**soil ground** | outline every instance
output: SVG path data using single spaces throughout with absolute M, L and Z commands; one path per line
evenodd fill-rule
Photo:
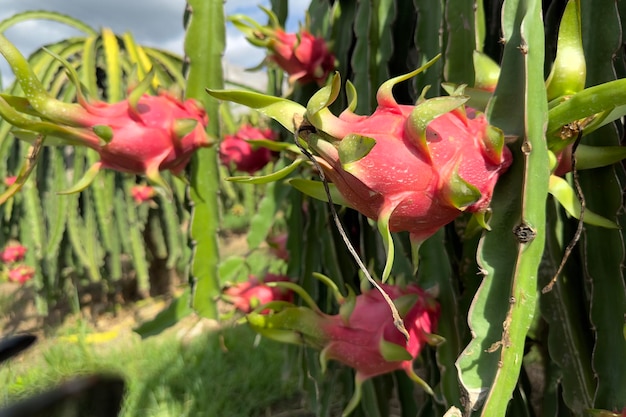
M 43 338 L 59 327 L 64 327 L 79 319 L 88 321 L 96 331 L 101 332 L 124 328 L 130 331 L 138 325 L 155 317 L 176 296 L 183 292 L 188 284 L 178 276 L 170 273 L 165 276 L 165 283 L 159 283 L 160 289 L 150 296 L 139 294 L 136 289 L 136 282 L 131 274 L 121 281 L 117 292 L 107 294 L 102 285 L 95 283 L 77 288 L 80 311 L 75 311 L 68 299 L 60 300 L 48 309 L 48 313 L 44 316 L 37 312 L 35 297 L 35 289 L 31 286 L 8 282 L 0 283 L 0 335 L 8 335 L 20 333 L 31 333 Z M 247 252 L 246 236 L 241 233 L 221 237 L 220 248 L 222 256 L 243 255 Z M 175 327 L 181 328 L 197 326 L 197 322 L 204 321 L 204 326 L 213 327 L 217 325 L 207 320 L 201 320 L 193 315 Z

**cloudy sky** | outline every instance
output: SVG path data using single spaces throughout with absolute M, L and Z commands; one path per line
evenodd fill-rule
M 108 27 L 117 33 L 131 32 L 138 43 L 162 48 L 182 55 L 184 31 L 181 23 L 186 0 L 22 0 L 16 1 L 0 0 L 0 21 L 17 13 L 28 10 L 49 10 L 64 13 L 81 20 L 95 28 Z M 42 45 L 80 34 L 64 25 L 46 21 L 31 21 L 21 23 L 9 29 L 5 34 L 26 56 Z M 227 28 L 227 46 L 225 58 L 230 63 L 244 67 L 253 67 L 262 61 L 263 51 L 249 45 L 241 33 L 229 24 Z M 264 13 L 258 8 L 259 4 L 269 7 L 269 0 L 225 0 L 226 14 L 245 13 L 263 24 L 266 20 Z M 289 0 L 290 11 L 287 26 L 288 30 L 295 30 L 300 22 L 304 21 L 304 13 L 311 0 Z M 0 58 L 0 71 L 5 86 L 13 78 L 10 70 L 1 56 Z

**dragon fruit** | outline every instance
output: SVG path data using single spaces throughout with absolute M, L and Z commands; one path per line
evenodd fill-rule
M 4 263 L 13 263 L 22 260 L 27 252 L 27 248 L 22 245 L 18 243 L 14 243 L 6 246 L 0 253 L 0 260 Z
M 283 260 L 287 261 L 289 258 L 289 251 L 287 247 L 288 237 L 287 233 L 283 233 L 271 236 L 266 239 L 270 252 L 276 257 Z
M 135 203 L 139 204 L 150 201 L 156 194 L 156 192 L 154 188 L 150 186 L 144 185 L 136 185 L 131 188 L 131 195 L 135 202 Z
M 406 328 L 410 336 L 408 342 L 394 324 L 387 303 L 377 289 L 371 289 L 356 297 L 354 309 L 346 320 L 342 315 L 328 316 L 321 322 L 321 328 L 328 340 L 321 354 L 324 361 L 334 359 L 357 370 L 357 378 L 362 380 L 401 369 L 413 376 L 412 364 L 424 345 L 430 340 L 430 335 L 435 331 L 439 315 L 439 305 L 422 290 L 413 284 L 403 288 L 382 284 L 383 289 L 405 312 L 403 319 Z M 407 350 L 408 356 L 403 360 L 388 360 L 389 343 Z
M 235 306 L 239 310 L 245 313 L 248 313 L 257 307 L 268 303 L 272 301 L 280 301 L 293 302 L 293 292 L 285 288 L 277 287 L 270 287 L 265 283 L 274 282 L 289 282 L 289 277 L 267 273 L 262 282 L 254 276 L 249 276 L 249 280 L 227 288 L 223 292 L 223 298 Z
M 101 167 L 119 171 L 145 175 L 155 183 L 165 186 L 158 172 L 169 169 L 176 174 L 180 173 L 198 148 L 212 145 L 205 131 L 208 120 L 206 113 L 199 103 L 191 99 L 183 101 L 164 91 L 156 96 L 145 94 L 151 85 L 154 72 L 149 73 L 125 99 L 117 103 L 108 103 L 87 99 L 83 94 L 77 74 L 71 65 L 59 57 L 54 56 L 63 63 L 77 88 L 77 103 L 62 102 L 49 95 L 19 51 L 4 37 L 0 35 L 0 51 L 5 57 L 16 75 L 16 79 L 24 91 L 25 97 L 4 96 L 0 98 L 0 115 L 9 123 L 21 130 L 15 132 L 18 137 L 27 140 L 33 140 L 33 131 L 46 137 L 44 144 L 53 144 L 86 146 L 99 153 L 100 159 L 89 171 L 84 181 L 85 187 Z
M 275 63 L 286 72 L 290 75 L 289 79 L 291 83 L 296 81 L 304 84 L 310 82 L 315 82 L 322 85 L 327 79 L 329 74 L 335 67 L 335 56 L 329 51 L 325 40 L 314 36 L 304 29 L 297 33 L 286 33 L 280 29 L 276 29 L 269 39 L 268 47 L 272 52 L 269 56 L 269 60 Z
M 271 160 L 272 154 L 270 150 L 264 147 L 250 144 L 247 140 L 276 140 L 278 136 L 274 131 L 268 128 L 258 128 L 246 124 L 240 127 L 238 131 L 233 135 L 225 135 L 224 139 L 220 144 L 219 154 L 221 163 L 226 166 L 234 165 L 237 170 L 252 174 L 260 170 Z
M 308 345 L 321 351 L 320 358 L 324 370 L 329 360 L 334 360 L 355 369 L 355 392 L 343 415 L 349 414 L 359 402 L 361 385 L 366 379 L 398 370 L 404 370 L 410 378 L 422 385 L 428 392 L 432 392 L 426 383 L 417 376 L 413 369 L 413 362 L 425 344 L 438 340 L 434 334 L 439 316 L 439 306 L 433 298 L 415 285 L 410 285 L 403 288 L 381 283 L 381 287 L 395 304 L 403 318 L 404 325 L 409 335 L 408 341 L 395 325 L 389 306 L 378 289 L 370 289 L 357 296 L 353 293 L 347 298 L 340 297 L 340 314 L 330 315 L 322 313 L 314 303 L 309 307 L 290 305 L 280 305 L 269 314 L 253 312 L 247 315 L 248 322 L 254 330 L 262 335 L 283 342 Z
M 371 116 L 360 116 L 347 109 L 337 118 L 327 108 L 339 85 L 338 79 L 315 95 L 310 101 L 304 118 L 317 130 L 325 134 L 307 134 L 309 146 L 317 153 L 317 160 L 348 204 L 369 218 L 387 223 L 390 231 L 408 231 L 414 241 L 422 241 L 465 211 L 483 213 L 488 209 L 495 185 L 499 177 L 512 162 L 512 155 L 505 146 L 502 132 L 488 123 L 484 114 L 462 105 L 469 99 L 459 91 L 448 97 L 421 98 L 416 105 L 402 105 L 397 103 L 391 94 L 392 86 L 412 75 L 416 72 L 386 81 L 377 92 L 378 106 Z
M 341 198 L 333 197 L 334 202 L 352 207 L 377 222 L 387 250 L 387 262 L 382 275 L 383 283 L 390 275 L 394 252 L 391 232 L 408 231 L 412 240 L 414 260 L 416 266 L 420 244 L 439 229 L 465 212 L 474 213 L 479 224 L 486 228 L 485 216 L 497 181 L 512 163 L 512 154 L 505 144 L 503 131 L 489 124 L 484 114 L 464 105 L 470 98 L 463 94 L 463 86 L 450 91 L 450 96 L 425 99 L 423 93 L 414 105 L 398 104 L 391 93 L 395 85 L 420 73 L 435 62 L 437 57 L 413 72 L 390 79 L 381 85 L 376 95 L 378 106 L 371 116 L 358 115 L 353 112 L 357 102 L 356 90 L 349 80 L 346 85 L 350 107 L 336 117 L 328 108 L 340 94 L 341 81 L 338 74 L 310 98 L 306 108 L 287 99 L 263 96 L 253 93 L 211 90 L 210 94 L 216 98 L 229 100 L 255 108 L 298 134 L 307 143 L 326 178 L 330 179 Z M 324 190 L 311 182 L 291 181 L 293 186 L 317 198 L 324 198 Z
M 25 265 L 19 265 L 9 270 L 7 275 L 9 281 L 14 282 L 21 284 L 25 283 L 34 277 L 36 271 L 33 267 Z
M 256 46 L 267 48 L 269 52 L 268 61 L 272 62 L 289 74 L 289 81 L 303 84 L 314 82 L 322 86 L 326 81 L 330 72 L 336 67 L 336 57 L 330 52 L 326 41 L 322 38 L 314 36 L 307 29 L 302 29 L 297 33 L 286 33 L 279 24 L 276 16 L 269 9 L 261 8 L 268 14 L 271 23 L 267 26 L 262 26 L 245 15 L 234 15 L 229 19 L 245 34 L 248 41 Z
M 104 144 L 99 143 L 98 136 L 94 133 L 91 141 L 85 143 L 100 154 L 102 167 L 138 174 L 148 174 L 164 170 L 169 170 L 178 175 L 185 167 L 195 150 L 210 144 L 204 129 L 208 122 L 206 114 L 200 105 L 194 100 L 180 101 L 163 91 L 159 96 L 143 94 L 136 103 L 126 100 L 114 104 L 102 103 L 82 103 L 86 113 L 77 113 L 74 121 L 85 130 L 110 130 L 111 138 Z

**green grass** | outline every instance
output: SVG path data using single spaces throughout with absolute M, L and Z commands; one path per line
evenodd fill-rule
M 186 416 L 219 417 L 247 417 L 268 415 L 267 409 L 279 402 L 284 403 L 295 397 L 295 383 L 281 377 L 285 355 L 282 345 L 263 339 L 258 346 L 254 346 L 255 336 L 247 327 L 239 327 L 197 337 L 188 344 L 182 344 L 171 333 L 141 341 L 136 338 L 109 343 L 105 346 L 65 342 L 60 339 L 45 342 L 36 350 L 0 366 L 0 400 L 0 404 L 5 404 L 59 383 L 69 377 L 92 372 L 105 372 L 124 376 L 127 384 L 127 393 L 121 417 L 147 416 L 154 417 Z

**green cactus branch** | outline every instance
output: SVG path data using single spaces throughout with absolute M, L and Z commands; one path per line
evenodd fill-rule
M 537 273 L 545 238 L 545 203 L 547 194 L 549 171 L 547 148 L 543 137 L 547 111 L 547 103 L 543 76 L 543 25 L 540 2 L 522 2 L 510 1 L 505 3 L 503 13 L 506 44 L 502 64 L 502 74 L 489 109 L 490 121 L 509 135 L 519 137 L 513 148 L 515 162 L 496 189 L 492 203 L 493 213 L 490 223 L 492 231 L 485 233 L 479 248 L 479 262 L 484 274 L 483 282 L 477 292 L 469 312 L 469 321 L 474 337 L 457 362 L 461 380 L 471 400 L 465 407 L 481 407 L 481 416 L 504 415 L 518 380 L 523 355 L 524 341 L 534 314 L 537 292 Z M 513 103 L 505 98 L 513 96 L 526 98 Z
M 193 202 L 191 230 L 191 236 L 194 246 L 194 255 L 192 263 L 192 275 L 194 282 L 193 307 L 202 315 L 216 318 L 217 312 L 213 299 L 219 294 L 218 266 L 219 260 L 219 251 L 217 238 L 220 214 L 217 197 L 219 188 L 219 172 L 217 162 L 217 153 L 215 149 L 202 149 L 193 157 L 191 182 L 191 198 Z M 189 0 L 186 28 L 185 52 L 190 62 L 187 77 L 186 97 L 197 99 L 203 103 L 209 117 L 208 133 L 216 137 L 219 133 L 219 103 L 207 95 L 205 89 L 223 89 L 222 63 L 221 59 L 225 46 L 225 28 L 223 2 L 219 0 Z
M 623 359 L 626 351 L 626 343 L 623 318 L 626 313 L 626 288 L 623 271 L 624 255 L 624 232 L 589 226 L 585 231 L 579 248 L 582 262 L 582 272 L 579 279 L 588 283 L 587 292 L 589 299 L 589 317 L 594 330 L 595 342 L 592 357 L 592 365 L 597 385 L 593 399 L 594 409 L 620 410 L 626 407 L 626 363 Z M 621 48 L 624 17 L 618 14 L 617 4 L 608 2 L 599 3 L 586 0 L 581 0 L 583 39 L 587 70 L 586 86 L 615 86 L 615 68 L 617 63 L 614 59 L 616 52 Z M 580 172 L 580 182 L 587 205 L 612 221 L 617 219 L 624 228 L 623 200 L 624 170 L 621 164 Z M 609 124 L 584 138 L 583 144 L 600 146 L 619 146 L 623 134 L 615 124 Z M 621 96 L 622 88 L 614 90 L 613 95 Z M 605 93 L 598 100 L 611 100 Z M 598 26 L 593 23 L 600 21 L 604 23 Z

